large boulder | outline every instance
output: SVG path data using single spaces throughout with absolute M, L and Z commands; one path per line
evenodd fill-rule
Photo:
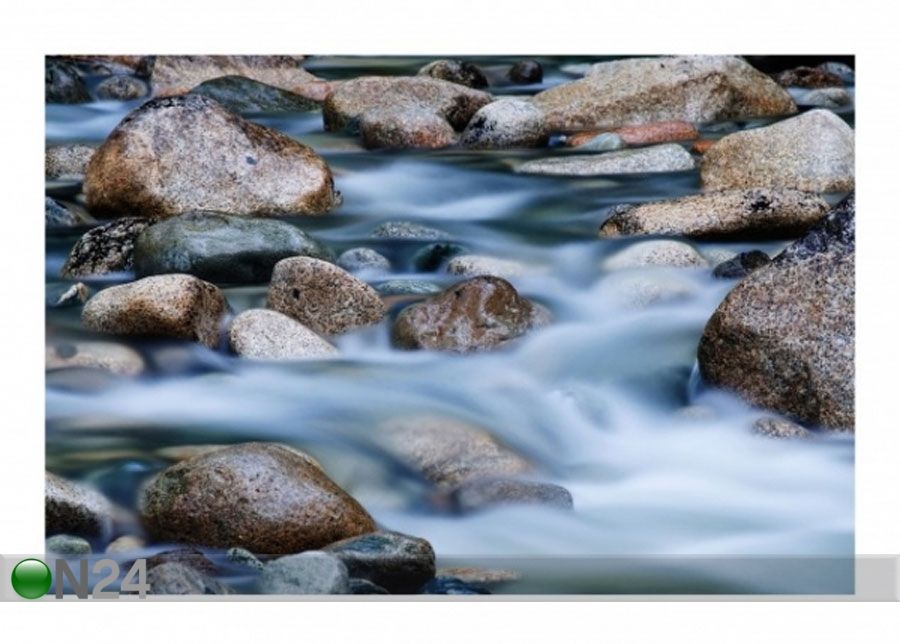
M 89 330 L 111 334 L 165 337 L 197 341 L 211 347 L 217 346 L 219 338 L 219 323 L 225 312 L 227 303 L 221 291 L 213 285 L 190 275 L 173 274 L 148 277 L 134 282 L 108 288 L 99 292 L 86 303 L 82 311 L 82 324 Z
M 795 113 L 797 109 L 789 94 L 766 75 L 756 70 L 740 58 L 729 56 L 683 56 L 655 58 L 631 58 L 596 64 L 589 68 L 583 79 L 560 85 L 537 94 L 533 99 L 534 104 L 544 111 L 549 127 L 558 131 L 611 128 L 627 125 L 660 121 L 679 120 L 694 123 L 773 116 Z
M 698 350 L 698 359 L 702 377 L 711 384 L 733 390 L 753 404 L 780 412 L 803 423 L 831 428 L 853 429 L 854 421 L 854 294 L 855 201 L 853 194 L 835 207 L 825 220 L 775 258 L 772 262 L 748 275 L 729 293 L 706 325 Z
M 332 131 L 348 128 L 356 130 L 359 118 L 366 112 L 375 109 L 407 109 L 411 107 L 425 109 L 442 117 L 457 131 L 462 130 L 475 112 L 492 100 L 490 94 L 453 83 L 425 76 L 407 77 L 365 76 L 343 82 L 330 93 L 323 104 L 325 130 Z
M 331 172 L 324 160 L 310 148 L 275 130 L 247 121 L 205 96 L 187 95 L 149 101 L 129 114 L 111 133 L 91 159 L 84 179 L 88 208 L 93 213 L 106 216 L 136 215 L 161 218 L 196 210 L 215 210 L 229 214 L 249 216 L 268 216 L 325 213 L 337 204 Z
M 212 282 L 245 283 L 267 282 L 276 263 L 284 258 L 296 256 L 309 256 L 328 260 L 334 257 L 329 250 L 295 226 L 282 221 L 231 216 L 220 213 L 200 211 L 173 217 L 150 226 L 138 236 L 134 249 L 134 270 L 139 277 L 169 273 L 188 273 Z
M 371 532 L 375 529 L 374 521 L 360 505 L 330 479 L 315 461 L 302 452 L 283 445 L 262 443 L 244 443 L 190 458 L 163 470 L 145 488 L 141 501 L 141 512 L 144 525 L 155 538 L 224 548 L 242 547 L 258 554 L 285 554 L 320 548 L 341 539 Z
M 584 176 L 673 172 L 693 170 L 695 166 L 694 160 L 686 149 L 677 144 L 670 143 L 648 147 L 597 154 L 569 155 L 527 161 L 516 168 L 517 172 L 529 174 L 569 176 Z
M 789 188 L 813 192 L 845 192 L 854 188 L 854 133 L 852 128 L 838 116 L 827 110 L 818 109 L 768 126 L 734 133 L 726 136 L 710 147 L 703 156 L 701 166 L 701 179 L 704 190 L 758 187 Z
M 612 214 L 599 229 L 600 237 L 613 237 L 633 235 L 680 235 L 697 239 L 764 238 L 790 238 L 803 233 L 820 220 L 828 210 L 828 204 L 816 195 L 787 189 L 751 188 L 719 191 L 636 205 L 618 206 L 612 210 Z

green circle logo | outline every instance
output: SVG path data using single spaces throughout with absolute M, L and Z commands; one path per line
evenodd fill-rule
M 19 562 L 12 571 L 11 580 L 12 585 L 17 594 L 26 599 L 36 599 L 48 593 L 52 583 L 52 578 L 50 570 L 44 562 L 30 557 Z

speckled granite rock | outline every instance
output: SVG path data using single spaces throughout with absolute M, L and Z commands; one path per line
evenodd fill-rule
M 96 152 L 88 165 L 85 182 L 88 209 L 93 213 L 105 216 L 135 215 L 161 218 L 196 210 L 213 210 L 235 215 L 266 216 L 325 213 L 337 204 L 331 172 L 326 163 L 312 149 L 273 129 L 251 123 L 206 97 L 191 95 L 150 100 L 124 118 Z
M 830 87 L 826 88 L 814 89 L 805 93 L 798 101 L 801 105 L 818 107 L 835 109 L 849 105 L 852 101 L 851 94 L 844 89 L 837 87 Z
M 360 135 L 363 146 L 369 149 L 407 149 L 411 148 L 430 149 L 444 148 L 456 144 L 457 134 L 445 118 L 427 108 L 415 106 L 404 106 L 397 108 L 377 108 L 368 110 L 359 116 L 358 125 Z
M 708 261 L 695 249 L 687 243 L 671 240 L 650 240 L 633 244 L 614 254 L 604 260 L 602 266 L 606 270 L 621 270 L 654 266 L 665 266 L 685 268 L 692 267 L 708 267 Z
M 739 58 L 730 56 L 684 56 L 655 58 L 633 58 L 595 64 L 588 69 L 585 78 L 551 88 L 533 97 L 534 104 L 545 112 L 549 126 L 556 131 L 568 131 L 609 128 L 658 121 L 679 120 L 695 123 L 788 114 L 796 112 L 796 106 L 788 93 L 769 78 Z
M 79 179 L 84 176 L 88 163 L 96 150 L 94 146 L 79 144 L 52 145 L 45 150 L 45 178 L 50 179 L 73 178 Z
M 722 138 L 704 154 L 701 164 L 701 181 L 705 190 L 758 187 L 790 188 L 814 192 L 844 192 L 854 188 L 854 131 L 839 117 L 827 110 L 817 109 L 769 126 L 734 133 Z
M 372 232 L 372 237 L 383 239 L 429 241 L 449 238 L 449 235 L 443 231 L 427 226 L 413 222 L 405 221 L 390 221 L 378 225 Z
M 258 584 L 259 590 L 266 594 L 292 595 L 346 594 L 350 592 L 350 581 L 347 568 L 339 558 L 331 553 L 311 551 L 279 558 L 266 564 L 261 573 Z
M 151 222 L 147 219 L 134 217 L 124 217 L 91 229 L 81 237 L 71 250 L 61 270 L 61 276 L 69 278 L 105 274 L 115 272 L 130 271 L 133 266 L 134 246 L 137 238 Z
M 544 308 L 534 304 L 519 295 L 513 286 L 501 278 L 489 276 L 479 276 L 460 283 L 422 302 L 407 307 L 398 315 L 392 330 L 392 340 L 397 347 L 409 349 L 429 349 L 465 352 L 494 349 L 548 321 L 550 315 Z
M 375 523 L 363 508 L 332 481 L 313 460 L 297 450 L 282 445 L 261 443 L 247 443 L 232 446 L 182 461 L 161 472 L 146 486 L 141 503 L 142 521 L 154 538 L 221 547 L 242 547 L 259 554 L 283 554 L 322 547 L 341 539 L 374 531 Z
M 107 342 L 82 341 L 74 342 L 57 341 L 46 345 L 45 354 L 45 369 L 50 370 L 76 367 L 103 369 L 112 373 L 131 376 L 140 374 L 146 367 L 140 354 L 125 345 Z
M 448 262 L 446 270 L 450 274 L 471 277 L 483 275 L 488 275 L 508 279 L 518 277 L 528 272 L 528 267 L 518 261 L 479 255 L 457 255 Z
M 267 296 L 267 306 L 290 316 L 316 332 L 329 335 L 343 333 L 355 328 L 377 324 L 385 315 L 385 306 L 378 294 L 372 287 L 333 264 L 312 258 L 296 257 L 282 260 L 275 267 Z
M 635 125 L 628 125 L 617 128 L 615 132 L 626 144 L 634 146 L 639 145 L 646 145 L 677 141 L 686 141 L 696 139 L 699 135 L 696 129 L 690 122 L 676 121 L 664 121 L 647 123 Z
M 296 93 L 242 76 L 230 75 L 207 80 L 192 89 L 190 93 L 206 96 L 216 101 L 233 112 L 303 112 L 318 109 L 319 103 Z
M 773 438 L 809 438 L 814 434 L 802 426 L 789 420 L 773 416 L 767 416 L 757 419 L 753 424 L 752 429 L 753 433 L 763 436 Z
M 694 169 L 695 163 L 689 152 L 678 144 L 664 144 L 655 146 L 618 151 L 594 155 L 582 155 L 564 156 L 528 161 L 515 168 L 517 172 L 529 174 L 575 176 L 612 175 L 686 171 Z
M 334 554 L 346 565 L 351 577 L 365 579 L 394 593 L 412 593 L 435 575 L 435 554 L 431 545 L 427 540 L 391 531 L 379 531 L 369 534 L 345 539 L 327 546 L 324 551 Z
M 460 138 L 460 143 L 466 147 L 476 149 L 489 149 L 546 146 L 550 131 L 545 125 L 543 113 L 527 100 L 504 98 L 489 103 L 477 111 L 468 123 Z
M 135 100 L 149 95 L 149 86 L 142 80 L 130 75 L 117 74 L 109 77 L 101 81 L 95 88 L 95 94 L 99 100 L 117 100 L 122 101 Z
M 612 214 L 599 229 L 599 237 L 609 237 L 652 234 L 685 236 L 697 239 L 762 238 L 784 238 L 802 234 L 821 219 L 829 209 L 827 203 L 815 195 L 794 190 L 761 188 L 753 188 L 713 192 L 630 206 L 619 206 L 611 210 Z
M 279 312 L 266 309 L 252 309 L 243 312 L 234 318 L 229 330 L 229 339 L 232 350 L 241 357 L 268 360 L 294 360 L 327 358 L 335 355 L 339 352 L 333 345 L 293 319 Z
M 45 544 L 45 553 L 66 556 L 76 556 L 80 557 L 90 555 L 92 551 L 90 543 L 83 538 L 71 535 L 61 534 L 57 534 L 46 539 Z
M 45 530 L 47 534 L 56 534 L 63 533 L 91 537 L 107 536 L 112 528 L 113 507 L 107 498 L 93 489 L 62 478 L 46 471 L 45 476 Z
M 833 209 L 825 220 L 775 258 L 771 264 L 756 271 L 739 282 L 720 305 L 707 324 L 698 349 L 698 360 L 702 376 L 710 384 L 735 391 L 753 404 L 774 410 L 807 424 L 835 428 L 852 429 L 854 424 L 854 296 L 855 200 L 852 194 Z
M 189 275 L 172 274 L 149 277 L 133 282 L 104 289 L 89 300 L 82 311 L 82 322 L 85 328 L 98 332 L 125 335 L 158 336 L 197 341 L 211 347 L 218 344 L 220 320 L 225 312 L 227 303 L 220 290 L 213 285 Z
M 213 55 L 177 55 L 175 56 L 157 56 L 153 65 L 151 79 L 155 96 L 168 96 L 185 93 L 204 82 L 213 79 L 228 76 L 241 76 L 289 91 L 312 97 L 315 93 L 310 88 L 321 83 L 320 79 L 301 68 L 302 56 L 246 55 L 233 55 L 229 56 Z
M 337 262 L 338 266 L 348 271 L 376 270 L 377 271 L 389 271 L 391 267 L 390 261 L 385 257 L 373 249 L 362 247 L 349 249 L 345 251 L 338 257 Z
M 538 61 L 531 59 L 526 59 L 517 62 L 508 70 L 507 76 L 513 83 L 528 84 L 540 83 L 543 78 L 543 71 L 542 67 Z
M 478 66 L 466 61 L 441 59 L 427 64 L 418 71 L 418 76 L 427 76 L 477 89 L 482 89 L 488 86 L 488 79 Z
M 740 279 L 747 276 L 752 272 L 770 263 L 770 258 L 766 253 L 756 250 L 741 253 L 715 266 L 713 273 L 714 277 L 726 279 Z
M 334 258 L 331 251 L 295 226 L 282 221 L 229 216 L 221 213 L 200 211 L 177 216 L 151 225 L 138 236 L 134 248 L 134 269 L 138 277 L 170 273 L 187 273 L 212 282 L 243 283 L 263 283 L 269 280 L 276 262 L 289 257 L 306 256 L 329 260 Z

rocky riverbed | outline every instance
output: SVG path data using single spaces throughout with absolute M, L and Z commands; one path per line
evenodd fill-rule
M 789 59 L 733 56 L 455 59 L 268 56 L 58 56 L 46 62 L 47 550 L 58 556 L 148 557 L 151 593 L 446 594 L 632 592 L 845 592 L 852 584 L 854 390 L 854 90 L 852 66 L 825 56 L 818 67 L 792 65 Z

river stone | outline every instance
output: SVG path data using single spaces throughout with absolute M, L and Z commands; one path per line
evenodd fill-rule
M 697 250 L 687 243 L 671 240 L 650 240 L 633 244 L 605 259 L 602 265 L 604 269 L 613 271 L 654 266 L 663 266 L 684 268 L 695 267 L 706 267 L 710 264 Z
M 79 306 L 85 303 L 91 294 L 91 290 L 82 282 L 77 282 L 73 284 L 47 285 L 45 295 L 45 301 L 48 307 L 61 308 L 75 306 Z
M 319 109 L 319 103 L 310 99 L 286 90 L 241 76 L 231 75 L 207 80 L 192 89 L 191 93 L 205 96 L 216 101 L 233 112 L 304 112 Z
M 279 312 L 266 309 L 252 309 L 240 313 L 232 322 L 229 331 L 229 342 L 234 353 L 241 357 L 266 360 L 294 360 L 327 358 L 334 356 L 339 352 L 334 346 L 295 320 Z
M 636 235 L 679 235 L 696 239 L 767 238 L 779 238 L 795 237 L 803 233 L 820 220 L 828 211 L 828 204 L 816 195 L 787 189 L 753 188 L 718 191 L 631 206 L 619 206 L 612 210 L 612 214 L 599 229 L 599 237 L 612 237 Z
M 691 151 L 701 156 L 707 152 L 717 141 L 716 139 L 700 139 L 693 142 L 691 147 Z
M 542 82 L 543 76 L 542 66 L 535 60 L 527 59 L 516 62 L 508 71 L 508 77 L 512 82 L 522 84 L 533 84 Z
M 346 594 L 350 593 L 350 582 L 347 568 L 341 560 L 333 554 L 319 551 L 310 551 L 279 558 L 266 564 L 261 573 L 258 583 L 260 591 L 266 594 L 295 595 Z
M 595 64 L 588 69 L 585 78 L 557 86 L 537 94 L 533 99 L 534 104 L 544 111 L 550 128 L 556 131 L 614 128 L 626 125 L 675 120 L 696 123 L 773 116 L 795 113 L 797 109 L 789 94 L 769 77 L 756 70 L 743 60 L 732 56 L 683 56 L 654 58 L 633 58 Z
M 49 57 L 45 61 L 45 103 L 71 104 L 91 102 L 91 98 L 84 82 L 75 66 L 69 63 Z
M 522 579 L 522 574 L 516 571 L 505 569 L 496 569 L 469 567 L 447 567 L 445 568 L 440 568 L 436 571 L 437 576 L 448 577 L 446 576 L 454 577 L 466 583 L 472 583 L 484 586 L 490 586 L 499 585 Z
M 774 75 L 776 82 L 784 87 L 820 88 L 829 87 L 840 87 L 842 83 L 841 77 L 820 67 L 811 67 L 801 66 L 796 68 L 782 71 Z
M 152 83 L 155 96 L 169 96 L 188 92 L 205 81 L 226 76 L 241 76 L 286 90 L 310 96 L 309 88 L 319 83 L 320 79 L 299 67 L 302 57 L 294 56 L 264 55 L 194 55 L 190 56 L 178 55 L 176 56 L 157 56 L 152 69 Z
M 420 594 L 453 595 L 474 595 L 491 594 L 489 590 L 479 585 L 467 582 L 457 578 L 449 576 L 440 576 L 431 580 L 421 587 L 419 591 Z
M 334 131 L 346 128 L 353 130 L 357 128 L 359 117 L 364 113 L 374 109 L 394 110 L 403 108 L 414 107 L 425 109 L 444 118 L 457 131 L 462 130 L 474 114 L 493 99 L 490 94 L 438 79 L 422 76 L 408 77 L 365 76 L 343 82 L 330 93 L 323 104 L 324 123 L 326 131 Z
M 446 261 L 458 255 L 466 252 L 466 248 L 458 244 L 450 242 L 435 242 L 424 246 L 415 252 L 411 259 L 412 266 L 418 271 L 433 271 L 437 269 Z
M 149 587 L 149 594 L 160 595 L 220 595 L 231 594 L 231 590 L 226 586 L 193 567 L 178 563 L 172 562 L 155 566 L 147 571 L 147 583 Z
M 64 479 L 49 472 L 45 472 L 45 533 L 50 534 L 62 533 L 90 537 L 102 537 L 108 535 L 112 529 L 113 506 L 107 498 L 91 488 Z
M 447 147 L 455 144 L 457 140 L 456 133 L 444 117 L 426 108 L 411 106 L 397 108 L 382 108 L 370 109 L 359 116 L 358 125 L 363 146 L 368 149 L 407 149 L 411 148 L 426 149 L 435 149 Z
M 85 328 L 98 332 L 122 335 L 155 336 L 197 341 L 210 347 L 217 346 L 219 338 L 219 323 L 227 307 L 227 302 L 219 289 L 211 284 L 189 275 L 172 274 L 148 277 L 129 283 L 104 289 L 91 298 L 83 308 L 81 319 Z
M 427 540 L 396 532 L 379 531 L 369 534 L 342 540 L 327 546 L 324 550 L 337 556 L 346 566 L 352 577 L 366 579 L 394 593 L 413 593 L 423 584 L 435 576 L 435 554 L 431 545 Z
M 521 276 L 527 272 L 528 267 L 518 261 L 479 255 L 459 255 L 452 258 L 447 265 L 446 270 L 448 274 L 470 277 L 486 275 L 509 279 Z
M 597 289 L 598 296 L 602 299 L 607 299 L 615 306 L 630 310 L 640 310 L 653 305 L 689 299 L 697 294 L 697 286 L 680 275 L 674 275 L 671 270 L 661 274 L 658 268 L 647 267 L 649 269 L 638 271 L 615 271 L 601 281 Z
M 830 88 L 813 89 L 803 95 L 799 102 L 803 105 L 810 106 L 835 109 L 846 106 L 850 104 L 852 100 L 850 94 L 844 88 L 828 87 Z
M 756 187 L 792 188 L 812 192 L 846 192 L 854 187 L 854 131 L 838 116 L 827 110 L 818 109 L 768 126 L 739 132 L 723 137 L 704 154 L 701 164 L 701 179 L 704 190 Z
M 472 63 L 459 60 L 436 60 L 422 67 L 418 72 L 417 76 L 427 76 L 477 89 L 482 89 L 488 86 L 488 79 L 479 67 Z
M 504 279 L 491 276 L 478 276 L 457 284 L 438 294 L 404 309 L 398 316 L 392 328 L 392 338 L 395 345 L 405 349 L 429 349 L 462 352 L 486 350 L 496 348 L 546 322 L 548 317 L 546 310 L 521 297 L 512 285 Z
M 112 373 L 129 376 L 137 375 L 143 372 L 145 368 L 144 361 L 139 353 L 124 345 L 109 342 L 79 341 L 77 342 L 57 342 L 47 343 L 45 351 L 45 370 L 51 370 L 78 367 L 103 369 Z
M 507 98 L 497 100 L 486 105 L 477 111 L 468 123 L 460 138 L 460 143 L 466 147 L 476 149 L 487 149 L 533 147 L 543 147 L 548 143 L 549 131 L 545 125 L 543 113 L 529 101 L 518 99 Z
M 448 417 L 434 416 L 411 416 L 394 418 L 381 424 L 377 429 L 376 439 L 380 446 L 429 481 L 445 489 L 451 489 L 465 482 L 485 478 L 517 475 L 529 471 L 532 467 L 526 459 L 500 443 L 485 430 L 465 422 Z
M 124 118 L 95 153 L 88 166 L 84 184 L 89 211 L 108 216 L 119 216 L 124 213 L 161 218 L 196 210 L 213 210 L 235 215 L 268 216 L 325 213 L 337 204 L 331 172 L 324 160 L 308 147 L 274 129 L 251 123 L 204 96 L 189 95 L 149 100 Z
M 171 466 L 155 477 L 145 489 L 141 503 L 141 512 L 144 525 L 155 538 L 226 548 L 242 547 L 259 554 L 281 554 L 319 548 L 344 538 L 370 532 L 375 529 L 374 521 L 360 505 L 329 478 L 316 462 L 300 451 L 278 444 L 246 443 L 232 446 L 188 459 Z
M 173 273 L 187 273 L 208 281 L 243 284 L 268 282 L 276 263 L 287 257 L 309 256 L 328 260 L 334 258 L 329 250 L 295 226 L 282 221 L 231 216 L 220 213 L 200 211 L 173 217 L 150 226 L 138 236 L 134 249 L 134 266 L 137 276 Z
M 611 132 L 598 133 L 596 132 L 580 132 L 566 137 L 564 143 L 568 147 L 575 147 L 580 151 L 592 151 L 599 152 L 620 150 L 625 147 L 625 143 L 618 134 Z
M 92 553 L 91 545 L 88 541 L 80 537 L 64 534 L 58 534 L 50 537 L 45 541 L 45 547 L 46 553 L 65 556 L 86 556 Z
M 818 68 L 826 72 L 837 75 L 844 82 L 851 84 L 855 83 L 855 73 L 852 67 L 844 63 L 838 62 L 830 61 L 818 65 Z
M 697 352 L 701 375 L 709 384 L 733 390 L 753 404 L 780 412 L 805 424 L 852 430 L 854 423 L 854 296 L 855 200 L 852 194 L 833 209 L 826 219 L 776 257 L 771 263 L 741 280 L 719 306 L 706 326 Z
M 234 547 L 227 550 L 225 554 L 226 560 L 233 564 L 250 568 L 260 571 L 264 569 L 264 564 L 251 552 L 243 548 Z
M 147 545 L 144 539 L 136 535 L 122 535 L 109 543 L 103 551 L 107 554 L 118 554 L 130 553 L 144 549 Z
M 200 550 L 196 548 L 185 547 L 163 551 L 147 558 L 147 566 L 148 570 L 158 566 L 170 563 L 175 563 L 190 567 L 201 572 L 212 574 L 217 572 L 217 566 Z
M 627 144 L 631 146 L 645 145 L 677 141 L 684 141 L 696 139 L 699 135 L 696 129 L 692 124 L 682 121 L 663 121 L 634 125 L 624 126 L 616 129 L 615 133 Z
M 142 80 L 130 75 L 113 75 L 101 81 L 95 88 L 95 93 L 98 99 L 103 100 L 111 100 L 126 101 L 139 99 L 148 95 L 149 89 L 146 83 Z
M 56 227 L 67 227 L 76 226 L 82 223 L 77 215 L 68 208 L 60 204 L 50 197 L 45 197 L 45 226 L 49 228 Z
M 372 232 L 372 237 L 381 239 L 402 240 L 430 241 L 435 240 L 446 239 L 450 236 L 443 231 L 413 222 L 405 221 L 390 221 L 378 225 Z
M 500 505 L 519 504 L 543 505 L 563 509 L 572 509 L 573 501 L 570 492 L 561 486 L 547 483 L 506 478 L 487 478 L 467 482 L 452 491 L 451 496 L 453 506 L 458 512 L 465 513 L 473 512 Z
M 389 280 L 379 283 L 375 286 L 377 291 L 384 296 L 409 295 L 427 295 L 441 292 L 441 287 L 435 283 L 420 280 L 404 279 L 397 279 L 395 280 Z
M 618 151 L 595 155 L 574 155 L 537 159 L 523 163 L 516 168 L 517 172 L 529 174 L 574 176 L 581 176 L 675 172 L 695 169 L 695 163 L 689 152 L 677 144 L 663 144 L 655 146 Z
M 752 428 L 753 433 L 763 436 L 773 438 L 809 438 L 814 434 L 802 426 L 789 420 L 774 416 L 765 416 L 754 421 Z
M 267 306 L 297 320 L 317 333 L 329 335 L 342 333 L 356 328 L 377 324 L 385 315 L 385 306 L 375 289 L 333 264 L 313 258 L 294 257 L 282 260 L 276 264 L 267 295 Z
M 48 147 L 45 151 L 45 179 L 66 179 L 71 178 L 80 179 L 84 176 L 88 164 L 96 149 L 92 146 L 80 144 L 68 144 Z
M 740 279 L 746 276 L 752 272 L 766 265 L 771 261 L 769 256 L 764 252 L 756 250 L 741 253 L 715 266 L 713 273 L 713 277 L 728 279 Z
M 337 262 L 338 266 L 348 271 L 374 270 L 383 271 L 389 271 L 391 267 L 390 261 L 382 255 L 373 249 L 362 247 L 348 249 L 338 257 Z
M 71 278 L 127 271 L 132 269 L 135 240 L 147 227 L 150 223 L 148 219 L 133 217 L 125 217 L 93 228 L 83 235 L 71 250 L 61 270 L 61 277 Z

